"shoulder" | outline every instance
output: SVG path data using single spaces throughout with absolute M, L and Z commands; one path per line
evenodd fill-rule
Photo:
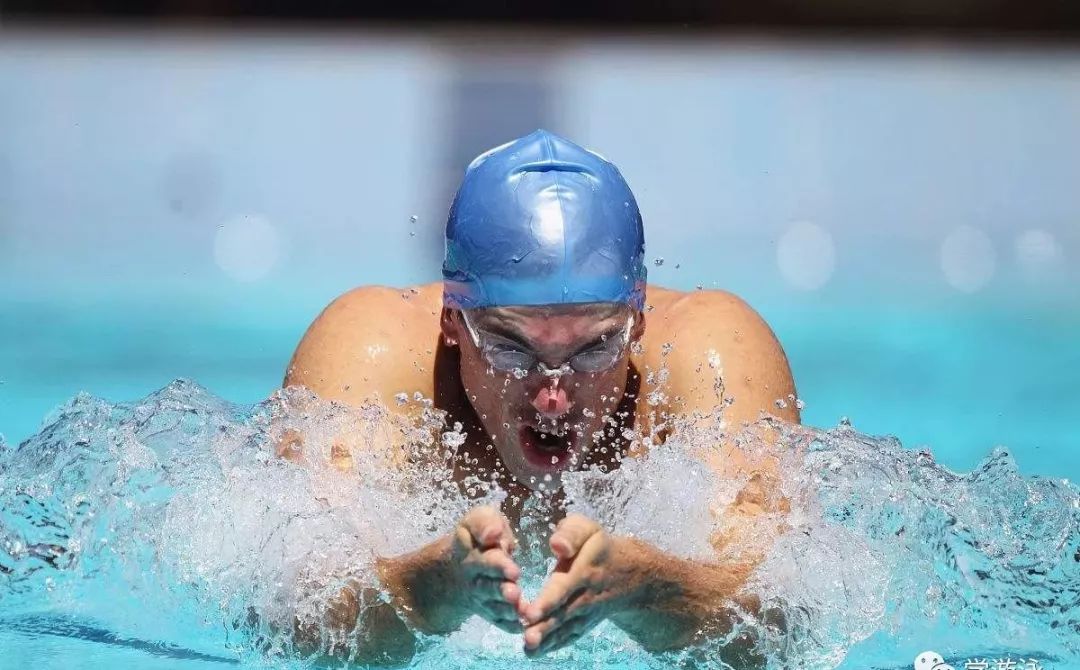
M 655 311 L 660 312 L 663 318 L 675 320 L 690 321 L 698 320 L 702 317 L 713 320 L 718 315 L 738 318 L 742 320 L 761 319 L 749 304 L 733 293 L 721 290 L 677 291 L 658 287 L 649 291 L 658 295 Z
M 374 313 L 390 315 L 406 315 L 428 306 L 441 306 L 441 284 L 434 283 L 408 288 L 402 288 L 374 285 L 356 287 L 335 298 L 320 314 L 316 321 L 352 320 L 369 317 Z
M 723 398 L 732 403 L 730 415 L 735 420 L 753 420 L 763 411 L 791 421 L 799 421 L 795 407 L 777 408 L 776 400 L 795 394 L 794 383 L 786 355 L 777 337 L 767 323 L 748 303 L 732 293 L 716 290 L 682 292 L 650 288 L 650 304 L 654 305 L 652 312 L 646 314 L 646 349 L 653 352 L 653 368 L 666 363 L 672 395 L 680 395 L 685 403 L 683 409 L 709 411 Z
M 646 317 L 647 328 L 655 328 L 677 340 L 672 342 L 674 347 L 680 342 L 689 350 L 698 344 L 727 342 L 733 345 L 758 346 L 769 346 L 777 344 L 775 336 L 763 318 L 746 302 L 734 294 L 719 290 L 702 290 L 691 292 L 684 292 L 665 289 L 651 289 L 650 298 L 656 292 L 655 301 L 649 300 L 654 308 Z
M 435 283 L 404 289 L 380 286 L 363 286 L 348 291 L 331 302 L 314 320 L 299 343 L 286 372 L 284 385 L 302 385 L 327 398 L 356 403 L 385 392 L 388 386 L 411 384 L 398 390 L 413 389 L 424 377 L 416 373 L 431 366 L 426 361 L 437 340 L 439 311 L 441 307 L 441 289 Z

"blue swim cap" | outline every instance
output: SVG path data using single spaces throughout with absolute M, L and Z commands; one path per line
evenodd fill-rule
M 640 310 L 644 303 L 646 276 L 642 219 L 632 192 L 615 166 L 600 156 L 546 130 L 539 130 L 482 154 L 469 165 L 451 208 L 446 227 L 446 249 L 443 267 L 445 306 L 462 309 L 483 307 L 598 302 L 621 302 Z

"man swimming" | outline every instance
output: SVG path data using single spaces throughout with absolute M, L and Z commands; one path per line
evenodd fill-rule
M 739 591 L 756 564 L 754 560 L 703 562 L 672 556 L 640 540 L 612 535 L 580 514 L 562 518 L 548 541 L 558 565 L 534 600 L 526 601 L 518 584 L 522 571 L 513 558 L 521 500 L 534 491 L 558 491 L 564 471 L 592 466 L 617 467 L 622 459 L 666 438 L 668 417 L 721 413 L 727 426 L 738 427 L 767 415 L 797 424 L 793 381 L 784 352 L 766 323 L 740 299 L 721 291 L 678 292 L 646 284 L 643 227 L 634 196 L 615 166 L 600 156 L 542 129 L 479 156 L 468 168 L 447 219 L 443 281 L 403 291 L 380 287 L 360 287 L 339 297 L 310 325 L 287 370 L 285 386 L 301 385 L 326 398 L 357 405 L 374 400 L 398 412 L 397 394 L 420 392 L 466 435 L 459 478 L 475 472 L 492 473 L 509 495 L 502 510 L 480 505 L 464 516 L 453 533 L 408 555 L 383 557 L 377 566 L 381 583 L 397 605 L 391 613 L 357 623 L 356 595 L 345 594 L 336 609 L 341 626 L 367 625 L 369 637 L 390 655 L 409 647 L 409 629 L 430 633 L 450 633 L 475 613 L 505 630 L 522 632 L 526 654 L 544 654 L 568 644 L 608 618 L 649 650 L 683 646 L 700 635 L 727 630 L 732 606 L 750 607 Z M 732 443 L 703 448 L 703 458 L 726 480 L 752 475 L 745 489 L 723 513 L 725 533 L 711 539 L 717 548 L 752 526 L 768 505 L 764 489 L 771 467 Z

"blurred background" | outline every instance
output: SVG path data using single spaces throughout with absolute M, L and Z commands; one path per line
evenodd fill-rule
M 845 415 L 863 432 L 897 435 L 909 449 L 927 446 L 949 467 L 968 471 L 998 444 L 1011 449 L 1025 473 L 1078 478 L 1080 371 L 1080 5 L 980 1 L 864 3 L 836 0 L 803 5 L 787 3 L 604 3 L 520 9 L 497 3 L 430 3 L 360 10 L 333 3 L 260 7 L 247 3 L 15 2 L 0 9 L 0 433 L 13 445 L 35 432 L 52 408 L 81 391 L 115 400 L 134 400 L 182 376 L 230 400 L 255 403 L 279 385 L 290 354 L 309 323 L 336 294 L 365 283 L 401 286 L 438 279 L 444 218 L 457 181 L 475 153 L 543 126 L 613 159 L 635 190 L 646 224 L 651 282 L 682 289 L 722 288 L 742 295 L 770 322 L 788 352 L 809 424 L 832 427 Z

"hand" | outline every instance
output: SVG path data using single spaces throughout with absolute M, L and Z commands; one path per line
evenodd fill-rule
M 470 614 L 474 612 L 508 633 L 522 631 L 518 610 L 522 592 L 518 582 L 522 572 L 511 556 L 517 545 L 507 518 L 491 506 L 477 506 L 465 515 L 455 530 L 452 555 L 458 569 L 460 590 Z
M 518 615 L 521 591 L 518 581 L 522 571 L 510 557 L 516 545 L 508 521 L 492 506 L 479 506 L 466 513 L 452 533 L 410 554 L 379 561 L 379 571 L 384 587 L 393 594 L 414 626 L 427 633 L 448 633 L 457 629 L 468 616 L 477 614 L 507 632 L 519 632 L 522 628 Z
M 549 542 L 552 551 L 558 560 L 554 572 L 532 603 L 521 603 L 521 613 L 527 625 L 524 634 L 525 654 L 530 655 L 544 654 L 570 644 L 606 618 L 628 607 L 640 589 L 641 579 L 632 568 L 625 541 L 610 536 L 595 522 L 581 515 L 571 514 L 558 525 Z

